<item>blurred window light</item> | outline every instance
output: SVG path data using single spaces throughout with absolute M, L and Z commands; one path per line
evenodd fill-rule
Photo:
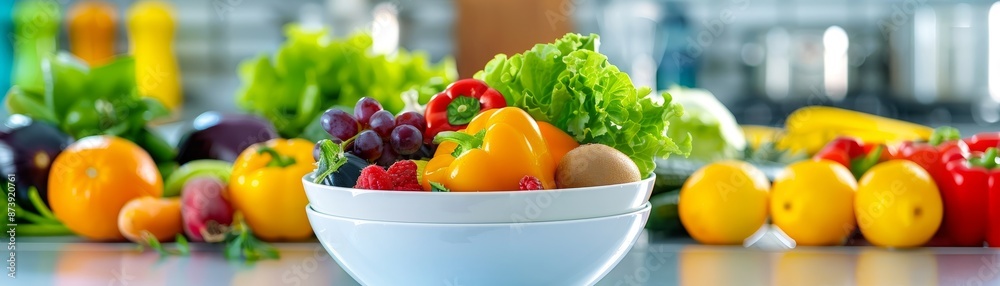
M 847 54 L 849 46 L 849 38 L 845 30 L 838 26 L 831 26 L 825 31 L 823 36 L 824 52 L 824 85 L 827 96 L 834 101 L 840 101 L 846 96 L 848 83 L 848 67 Z
M 787 31 L 780 27 L 770 29 L 767 33 L 765 40 L 766 44 L 765 77 L 765 91 L 768 97 L 772 99 L 782 99 L 788 96 L 790 83 L 789 64 L 789 35 Z
M 373 52 L 383 54 L 391 54 L 395 52 L 399 46 L 400 32 L 400 28 L 398 18 L 398 11 L 395 5 L 388 3 L 382 3 L 375 6 L 373 10 L 372 34 L 373 44 Z
M 988 78 L 988 88 L 990 95 L 994 101 L 1000 102 L 1000 2 L 996 2 L 990 7 L 988 18 Z
M 937 98 L 938 86 L 938 82 L 937 78 L 939 70 L 938 63 L 938 45 L 937 16 L 933 8 L 927 7 L 922 7 L 917 10 L 914 15 L 914 52 L 913 56 L 914 68 L 914 90 L 916 100 L 922 103 L 931 103 Z

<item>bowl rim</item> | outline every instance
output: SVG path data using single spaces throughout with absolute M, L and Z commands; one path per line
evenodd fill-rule
M 305 210 L 308 214 L 321 216 L 341 220 L 353 222 L 356 224 L 361 223 L 398 224 L 403 224 L 411 226 L 446 226 L 451 227 L 456 226 L 460 227 L 481 226 L 498 226 L 509 225 L 513 226 L 526 225 L 538 225 L 555 224 L 573 222 L 583 222 L 595 220 L 609 219 L 628 216 L 651 212 L 651 203 L 646 201 L 641 208 L 625 213 L 595 217 L 546 221 L 505 222 L 481 223 L 438 223 L 416 222 L 384 221 L 380 220 L 362 219 L 352 218 L 333 215 L 321 212 L 313 208 L 311 203 L 306 205 Z
M 512 190 L 504 191 L 488 191 L 466 192 L 441 192 L 419 191 L 402 191 L 374 190 L 340 187 L 315 183 L 311 180 L 316 171 L 312 171 L 301 178 L 303 184 L 314 185 L 321 188 L 329 188 L 350 191 L 357 194 L 372 193 L 389 193 L 398 194 L 404 196 L 426 196 L 427 194 L 438 195 L 437 193 L 447 194 L 449 196 L 475 196 L 496 195 L 500 194 L 507 195 L 517 193 L 537 193 L 538 191 Z M 649 176 L 639 181 L 608 185 L 586 187 L 572 188 L 548 189 L 540 191 L 545 192 L 558 192 L 591 191 L 598 189 L 613 187 L 618 187 L 633 184 L 638 184 L 640 185 L 655 182 L 656 174 L 654 173 Z

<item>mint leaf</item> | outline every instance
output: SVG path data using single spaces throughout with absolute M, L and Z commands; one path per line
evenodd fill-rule
M 432 188 L 431 192 L 449 192 L 451 191 L 442 184 L 437 182 L 430 182 L 430 184 Z

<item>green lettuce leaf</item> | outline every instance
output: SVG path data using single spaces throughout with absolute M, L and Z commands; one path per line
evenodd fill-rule
M 359 99 L 366 96 L 378 100 L 387 111 L 397 113 L 405 107 L 400 94 L 412 90 L 419 92 L 419 102 L 425 104 L 432 95 L 442 90 L 457 77 L 453 60 L 447 59 L 433 66 L 426 54 L 401 51 L 388 55 L 371 53 L 372 39 L 369 35 L 359 33 L 343 39 L 329 39 L 325 29 L 307 29 L 291 24 L 286 29 L 288 40 L 272 55 L 264 55 L 242 62 L 239 73 L 244 84 L 237 96 L 237 105 L 250 113 L 260 115 L 272 121 L 283 137 L 300 137 L 313 120 L 326 109 L 332 106 L 354 106 Z
M 548 122 L 565 131 L 580 143 L 598 143 L 613 147 L 629 156 L 636 164 L 644 176 L 650 175 L 655 167 L 654 159 L 667 157 L 672 154 L 689 154 L 691 147 L 691 136 L 685 133 L 677 138 L 667 136 L 668 120 L 682 114 L 682 106 L 671 103 L 671 96 L 666 93 L 659 95 L 650 94 L 650 88 L 636 88 L 627 74 L 608 62 L 607 57 L 597 51 L 599 36 L 592 34 L 588 36 L 572 33 L 550 44 L 540 44 L 523 53 L 511 56 L 497 55 L 474 77 L 483 80 L 503 94 L 509 105 L 523 108 L 537 120 Z

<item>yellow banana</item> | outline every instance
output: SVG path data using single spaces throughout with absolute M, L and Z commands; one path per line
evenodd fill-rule
M 783 137 L 784 130 L 780 128 L 757 125 L 740 125 L 749 147 L 755 149 L 766 143 L 777 142 L 782 135 Z
M 869 114 L 837 108 L 821 106 L 803 107 L 790 114 L 786 121 L 786 129 L 788 133 L 815 132 L 822 130 L 836 134 L 849 130 L 853 134 L 864 134 L 864 131 L 870 131 L 874 134 L 885 134 L 874 137 L 896 137 L 906 140 L 927 140 L 933 131 L 930 127 L 894 119 L 887 118 Z

